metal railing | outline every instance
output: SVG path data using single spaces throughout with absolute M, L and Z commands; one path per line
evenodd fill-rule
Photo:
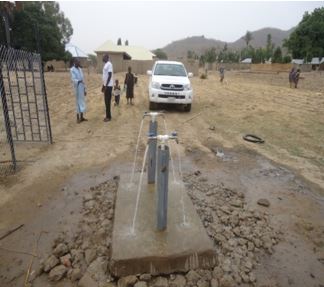
M 0 119 L 0 169 L 7 169 L 2 166 L 12 166 L 11 170 L 15 170 L 16 166 L 16 162 L 14 142 L 43 142 L 52 143 L 52 137 L 49 113 L 42 62 L 40 54 L 32 53 L 3 46 L 0 46 L 0 72 L 1 108 L 2 111 Z

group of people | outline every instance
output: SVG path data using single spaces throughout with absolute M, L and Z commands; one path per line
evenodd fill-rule
M 104 95 L 105 109 L 105 115 L 104 122 L 108 122 L 112 120 L 111 111 L 111 104 L 112 96 L 114 96 L 114 105 L 119 107 L 122 91 L 118 79 L 114 81 L 113 76 L 113 65 L 109 59 L 109 55 L 105 54 L 103 57 L 103 63 L 104 61 L 102 76 L 103 85 L 101 90 Z M 85 97 L 87 93 L 82 70 L 79 59 L 75 59 L 74 63 L 70 71 L 76 99 L 77 124 L 87 120 L 84 116 L 86 109 Z M 126 94 L 127 104 L 133 105 L 134 93 L 134 87 L 137 81 L 137 77 L 132 73 L 131 67 L 129 67 L 128 72 L 125 77 L 124 84 L 124 90 L 126 90 Z
M 293 67 L 289 73 L 289 78 L 290 88 L 297 88 L 299 79 L 300 77 L 300 69 L 297 69 Z

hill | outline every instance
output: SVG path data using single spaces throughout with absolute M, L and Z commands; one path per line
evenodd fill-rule
M 265 28 L 252 32 L 252 40 L 249 44 L 256 48 L 261 47 L 266 47 L 267 35 L 271 33 L 272 39 L 272 43 L 274 43 L 276 47 L 277 46 L 282 46 L 283 42 L 284 39 L 288 38 L 291 33 L 294 29 L 295 28 L 291 28 L 291 29 L 286 31 L 275 28 Z M 245 41 L 242 38 L 246 35 L 243 35 L 243 36 L 234 42 L 228 44 L 230 48 L 236 49 L 240 49 L 245 47 L 246 45 Z
M 214 47 L 218 50 L 222 50 L 226 42 L 224 41 L 214 39 L 206 38 L 203 36 L 193 36 L 187 38 L 175 41 L 169 44 L 161 49 L 167 54 L 169 59 L 176 58 L 186 58 L 188 49 L 194 51 L 199 55 L 204 53 L 208 48 Z M 284 39 L 289 37 L 294 28 L 287 31 L 282 30 L 275 28 L 265 28 L 251 32 L 252 40 L 250 44 L 254 47 L 266 47 L 267 35 L 270 34 L 272 35 L 272 42 L 277 46 L 282 46 Z M 243 34 L 239 39 L 233 42 L 228 42 L 227 44 L 229 49 L 238 50 L 246 46 L 245 40 L 241 39 L 245 36 Z
M 187 38 L 175 41 L 169 44 L 163 48 L 162 49 L 168 56 L 168 58 L 182 58 L 180 57 L 186 58 L 187 54 L 187 51 L 190 50 L 195 51 L 195 53 L 199 55 L 204 53 L 208 48 L 214 47 L 218 50 L 222 49 L 224 46 L 226 42 L 220 41 L 218 40 L 205 38 L 204 36 L 194 36 L 192 37 L 187 37 Z

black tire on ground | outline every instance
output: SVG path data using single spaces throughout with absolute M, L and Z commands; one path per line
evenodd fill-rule
M 264 143 L 264 140 L 261 138 L 255 135 L 251 134 L 247 134 L 243 136 L 243 138 L 246 142 L 247 141 L 255 143 Z
M 191 111 L 191 104 L 187 104 L 186 106 L 185 104 L 184 111 L 189 112 Z

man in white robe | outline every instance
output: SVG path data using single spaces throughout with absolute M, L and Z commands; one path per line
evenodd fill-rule
M 83 121 L 87 121 L 88 120 L 84 118 L 83 114 L 86 110 L 85 98 L 86 92 L 84 81 L 84 78 L 82 70 L 80 66 L 80 61 L 77 59 L 75 59 L 73 67 L 70 69 L 71 77 L 73 84 L 76 100 L 77 124 Z

